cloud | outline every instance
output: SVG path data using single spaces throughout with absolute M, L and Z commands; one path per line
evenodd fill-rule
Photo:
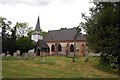
M 84 1 L 78 0 L 0 0 L 0 15 L 7 18 L 7 19 L 12 21 L 14 25 L 17 22 L 27 22 L 29 23 L 29 27 L 31 27 L 35 28 L 37 18 L 38 14 L 40 17 L 40 21 L 41 29 L 45 31 L 52 30 L 56 30 L 62 28 L 60 27 L 65 27 L 70 28 L 78 26 L 79 24 L 83 19 L 81 17 L 81 13 L 85 13 L 88 14 L 90 4 L 89 3 L 88 4 L 89 0 L 82 0 Z M 10 6 L 12 5 L 18 5 L 16 6 Z M 8 5 L 3 5 L 6 4 Z M 8 13 L 9 11 L 9 15 Z M 30 5 L 32 6 L 29 6 Z
M 59 1 L 63 3 L 64 4 L 72 3 L 73 1 L 77 1 L 75 0 L 0 0 L 0 4 L 16 5 L 21 4 L 22 4 L 36 6 L 45 6 L 49 4 L 53 1 Z
M 52 0 L 0 0 L 1 5 L 2 4 L 15 5 L 20 4 L 24 4 L 36 6 L 44 6 L 48 5 L 51 1 Z
M 77 0 L 61 0 L 63 4 L 64 3 L 68 3 L 66 4 L 71 3 Z

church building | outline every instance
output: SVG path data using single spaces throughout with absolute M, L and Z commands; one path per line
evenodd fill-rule
M 40 27 L 40 25 L 39 16 L 38 18 L 35 30 L 34 31 L 32 34 L 31 38 L 35 43 L 35 52 L 45 52 L 49 54 L 50 55 L 63 55 L 68 56 L 72 55 L 83 56 L 85 55 L 85 45 L 86 47 L 85 41 L 85 37 L 84 35 L 79 33 L 79 28 L 77 27 L 66 29 L 68 28 L 61 28 L 60 30 L 56 30 L 48 31 L 48 32 L 44 39 L 43 38 Z
M 31 36 L 31 39 L 34 41 L 35 45 L 35 52 L 39 53 L 38 55 L 40 55 L 40 51 L 41 52 L 45 52 L 46 54 L 49 50 L 49 47 L 43 38 L 43 36 L 41 32 L 40 25 L 39 15 L 38 18 L 35 30 L 34 31 Z
M 68 28 L 70 29 L 64 28 L 59 29 L 61 30 L 57 30 L 49 31 L 48 33 L 44 39 L 47 43 L 50 49 L 49 50 L 50 55 L 65 55 L 67 56 L 76 54 L 78 56 L 84 56 L 85 54 L 85 38 L 83 34 L 78 33 L 78 31 L 79 31 L 77 27 L 73 27 L 75 28 Z

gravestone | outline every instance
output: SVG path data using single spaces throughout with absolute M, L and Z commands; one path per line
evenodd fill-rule
M 34 49 L 28 51 L 28 57 L 29 55 L 32 59 L 33 58 L 37 55 L 34 53 Z
M 18 57 L 19 55 L 20 57 L 20 50 L 17 50 L 16 52 Z
M 43 57 L 42 62 L 45 62 L 45 59 L 46 55 L 43 51 L 42 55 Z
M 5 54 L 6 57 L 9 53 L 9 52 L 8 50 Z
M 17 50 L 16 53 L 18 60 L 20 57 L 20 50 Z
M 14 52 L 13 55 L 15 57 L 17 57 L 17 52 Z
M 70 52 L 68 56 L 69 57 L 74 57 L 74 52 Z
M 12 55 L 8 54 L 5 56 L 8 57 Z
M 28 59 L 28 53 L 24 53 L 24 59 Z
M 4 57 L 5 57 L 5 53 L 2 53 L 1 56 Z

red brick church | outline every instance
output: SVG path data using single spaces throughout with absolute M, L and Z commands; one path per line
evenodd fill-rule
M 78 34 L 77 29 L 79 28 L 75 27 L 75 28 L 71 28 L 67 29 L 68 28 L 63 28 L 59 30 L 48 31 L 48 33 L 44 39 L 47 43 L 50 49 L 49 50 L 50 55 L 67 55 L 74 54 L 75 51 L 76 55 L 80 56 L 84 56 L 85 54 L 85 38 L 83 34 Z
M 68 28 L 62 28 L 59 30 L 48 31 L 47 35 L 46 35 L 44 39 L 43 36 L 40 30 L 40 25 L 39 16 L 38 18 L 35 30 L 32 34 L 32 35 L 31 39 L 36 43 L 36 47 L 35 50 L 37 51 L 39 50 L 41 52 L 46 52 L 50 55 L 64 55 L 68 56 L 69 55 L 73 55 L 74 53 L 79 56 L 84 56 L 85 54 L 85 38 L 83 34 L 78 33 L 79 29 L 79 28 L 76 27 L 67 29 Z

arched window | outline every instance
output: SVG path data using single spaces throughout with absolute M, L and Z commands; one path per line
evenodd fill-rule
M 52 43 L 51 50 L 51 51 L 55 51 L 55 47 Z
M 60 43 L 58 46 L 58 51 L 62 51 L 62 47 Z
M 72 43 L 70 46 L 70 52 L 74 52 L 74 45 Z

